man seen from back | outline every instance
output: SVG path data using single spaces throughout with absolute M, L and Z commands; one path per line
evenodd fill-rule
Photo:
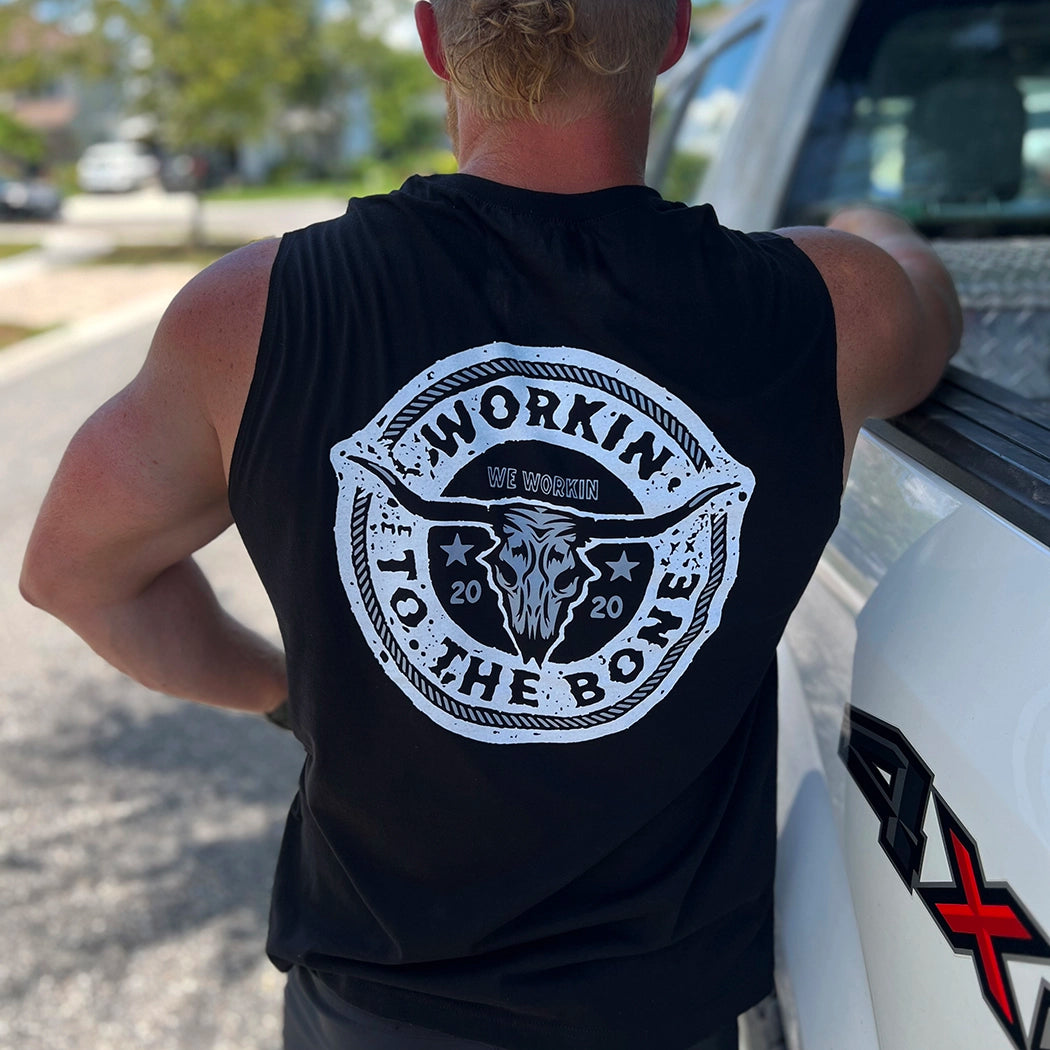
M 25 559 L 23 593 L 64 620 L 107 660 L 149 687 L 209 704 L 267 713 L 283 703 L 307 757 L 277 864 L 267 952 L 287 977 L 286 1050 L 431 1046 L 520 1050 L 721 1050 L 736 1046 L 736 1017 L 771 991 L 777 642 L 836 522 L 842 481 L 862 421 L 907 410 L 933 388 L 959 339 L 959 309 L 950 280 L 928 246 L 899 219 L 853 208 L 823 227 L 747 235 L 721 228 L 712 210 L 666 201 L 643 184 L 654 80 L 683 54 L 692 11 L 688 0 L 423 0 L 415 11 L 425 56 L 447 91 L 458 174 L 411 179 L 396 193 L 353 201 L 343 217 L 233 252 L 193 280 L 168 307 L 138 378 L 92 416 L 72 441 L 45 501 Z M 191 555 L 236 521 L 276 611 L 284 646 L 277 650 L 225 613 Z

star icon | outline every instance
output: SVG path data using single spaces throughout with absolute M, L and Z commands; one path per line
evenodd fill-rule
M 446 552 L 447 557 L 446 568 L 458 562 L 466 567 L 467 563 L 465 555 L 473 549 L 474 545 L 468 545 L 463 543 L 459 533 L 457 532 L 453 543 L 448 545 L 440 545 L 441 549 Z
M 610 581 L 614 581 L 618 579 L 623 579 L 632 582 L 631 571 L 641 563 L 627 560 L 626 551 L 622 550 L 620 558 L 614 562 L 605 562 L 612 571 Z

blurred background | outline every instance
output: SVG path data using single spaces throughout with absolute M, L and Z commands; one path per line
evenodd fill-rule
M 0 0 L 0 170 L 9 178 L 41 178 L 50 181 L 63 197 L 79 192 L 127 192 L 149 186 L 206 193 L 306 192 L 320 185 L 334 191 L 385 188 L 414 171 L 451 170 L 441 88 L 427 68 L 416 43 L 411 0 Z M 697 32 L 716 25 L 728 4 L 717 0 L 696 5 Z
M 448 168 L 441 93 L 415 46 L 408 0 L 143 0 L 9 0 L 0 5 L 0 151 L 7 164 L 49 174 L 65 195 L 77 191 L 127 191 L 153 184 L 170 190 L 289 186 L 337 180 L 359 181 L 379 169 L 384 182 L 414 168 Z

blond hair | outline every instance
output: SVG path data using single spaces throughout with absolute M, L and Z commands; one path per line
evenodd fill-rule
M 676 13 L 676 0 L 432 0 L 452 90 L 470 103 L 486 119 L 497 121 L 528 118 L 549 119 L 554 113 L 571 120 L 597 107 L 634 107 L 650 101 L 657 67 L 671 37 Z

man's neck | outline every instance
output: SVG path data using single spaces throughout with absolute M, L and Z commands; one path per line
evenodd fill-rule
M 555 125 L 526 121 L 498 124 L 483 123 L 462 112 L 457 115 L 457 153 L 461 172 L 530 190 L 555 193 L 582 193 L 622 185 L 640 185 L 644 183 L 645 161 L 648 141 L 649 111 L 645 110 L 612 119 L 603 114 L 584 117 L 566 125 Z

